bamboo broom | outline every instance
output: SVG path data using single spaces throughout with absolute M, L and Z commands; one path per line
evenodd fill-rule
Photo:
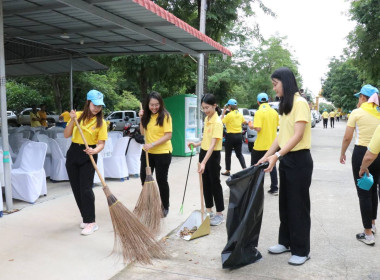
M 152 175 L 151 169 L 149 165 L 149 158 L 148 151 L 145 151 L 146 161 L 146 176 L 143 187 L 135 207 L 134 212 L 139 219 L 144 224 L 150 229 L 153 234 L 157 234 L 160 230 L 162 214 L 162 206 L 160 194 L 158 187 Z M 140 109 L 142 109 L 141 102 L 140 104 Z
M 133 262 L 134 261 L 144 264 L 151 264 L 151 258 L 161 258 L 165 256 L 164 250 L 160 243 L 156 241 L 154 237 L 150 232 L 147 227 L 140 222 L 133 213 L 128 210 L 111 192 L 101 175 L 99 171 L 92 155 L 89 155 L 92 163 L 98 175 L 103 186 L 103 190 L 106 195 L 113 227 L 114 231 L 114 247 L 112 253 L 114 253 L 120 249 L 122 250 L 123 258 L 125 262 L 129 261 Z M 88 145 L 82 131 L 76 118 L 74 119 L 75 123 L 86 147 L 88 150 Z

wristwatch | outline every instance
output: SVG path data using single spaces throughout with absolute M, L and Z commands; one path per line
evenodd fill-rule
M 278 152 L 276 152 L 275 155 L 277 156 L 278 160 L 280 160 L 284 157 Z
M 155 143 L 153 142 L 151 144 L 153 148 L 155 145 Z

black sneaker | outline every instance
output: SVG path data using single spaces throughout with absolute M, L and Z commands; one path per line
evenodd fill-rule
M 228 176 L 230 176 L 230 171 L 224 171 L 226 172 L 222 172 L 221 175 Z
M 276 196 L 278 195 L 278 190 L 275 190 L 272 189 L 268 190 L 268 193 L 273 195 Z
M 366 244 L 366 245 L 373 246 L 375 245 L 375 239 L 373 235 L 371 235 L 369 236 L 364 233 L 360 233 L 356 235 L 357 240 L 362 242 Z

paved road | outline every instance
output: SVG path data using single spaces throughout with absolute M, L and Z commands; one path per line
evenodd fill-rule
M 153 266 L 131 265 L 115 276 L 112 280 L 129 279 L 380 279 L 380 267 L 379 263 L 380 255 L 379 245 L 369 247 L 355 239 L 355 234 L 362 230 L 358 201 L 349 164 L 343 165 L 339 164 L 340 147 L 345 127 L 345 120 L 335 124 L 335 129 L 323 129 L 322 122 L 312 129 L 312 154 L 314 162 L 313 182 L 311 188 L 312 225 L 311 238 L 311 258 L 305 265 L 298 267 L 288 265 L 287 261 L 290 255 L 286 254 L 276 256 L 267 254 L 267 247 L 276 244 L 279 223 L 278 210 L 278 197 L 265 194 L 264 216 L 258 249 L 262 252 L 263 259 L 257 263 L 235 270 L 222 270 L 220 254 L 226 242 L 226 234 L 225 225 L 211 228 L 211 235 L 191 241 L 184 241 L 171 234 L 166 241 L 166 247 L 170 257 L 165 260 L 156 261 Z M 270 181 L 267 174 L 264 188 L 268 189 Z M 228 203 L 228 191 L 226 187 L 225 194 L 225 202 Z M 350 161 L 352 146 L 347 154 L 348 162 Z M 233 166 L 238 166 L 236 159 Z

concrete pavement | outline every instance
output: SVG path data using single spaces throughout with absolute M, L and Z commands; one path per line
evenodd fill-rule
M 311 242 L 311 259 L 303 266 L 296 267 L 286 264 L 290 254 L 272 255 L 267 254 L 267 248 L 277 243 L 279 221 L 278 208 L 278 198 L 265 193 L 263 221 L 258 248 L 263 256 L 262 260 L 254 264 L 232 271 L 222 269 L 220 254 L 227 240 L 225 224 L 217 227 L 211 227 L 211 235 L 191 241 L 183 241 L 172 233 L 195 209 L 199 209 L 199 196 L 198 177 L 195 171 L 197 160 L 193 159 L 183 214 L 179 215 L 189 158 L 174 158 L 170 168 L 169 181 L 171 189 L 171 204 L 169 216 L 163 220 L 163 229 L 160 236 L 168 236 L 165 242 L 168 258 L 164 260 L 155 260 L 153 265 L 144 266 L 137 264 L 124 265 L 117 256 L 109 256 L 113 243 L 113 233 L 105 197 L 100 187 L 95 188 L 97 221 L 100 227 L 99 231 L 88 237 L 80 236 L 80 217 L 68 184 L 63 182 L 53 188 L 63 188 L 49 201 L 50 191 L 44 202 L 25 208 L 21 211 L 4 217 L 0 219 L 0 279 L 125 279 L 300 279 L 380 279 L 380 267 L 378 263 L 380 256 L 379 244 L 371 247 L 357 241 L 354 235 L 362 230 L 358 200 L 353 182 L 350 164 L 343 165 L 339 164 L 340 147 L 346 122 L 335 123 L 335 129 L 323 129 L 322 122 L 312 129 L 312 154 L 314 162 L 313 182 L 311 188 L 311 215 L 312 219 Z M 132 179 L 128 181 L 106 180 L 112 191 L 129 209 L 133 209 L 140 191 L 140 179 Z M 232 159 L 233 172 L 240 170 L 240 165 L 234 155 Z M 223 181 L 225 191 L 225 206 L 228 206 L 228 189 Z M 270 177 L 266 174 L 265 191 L 269 189 Z M 352 146 L 347 153 L 347 162 L 351 157 Z M 246 162 L 250 163 L 250 156 L 245 154 Z

